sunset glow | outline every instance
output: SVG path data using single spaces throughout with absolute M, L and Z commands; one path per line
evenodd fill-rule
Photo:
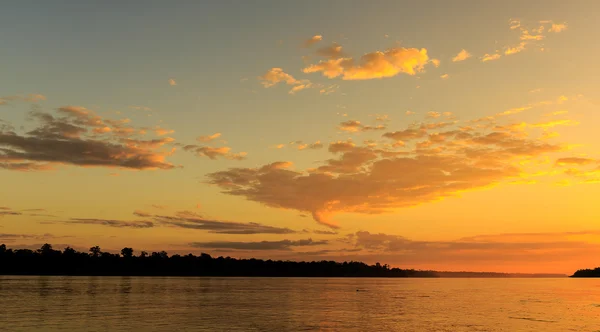
M 167 2 L 128 3 L 118 12 L 102 1 L 58 5 L 39 1 L 33 13 L 24 0 L 0 12 L 3 74 L 0 84 L 0 242 L 14 248 L 38 248 L 44 243 L 86 251 L 94 245 L 115 253 L 127 246 L 139 251 L 167 250 L 169 254 L 206 253 L 216 256 L 275 259 L 381 262 L 396 267 L 445 271 L 471 271 L 567 273 L 597 265 L 600 254 L 600 98 L 600 76 L 597 14 L 600 2 L 554 2 L 543 7 L 472 2 L 473 8 L 463 8 L 466 3 L 403 4 L 393 1 L 374 7 L 368 2 L 277 2 L 261 6 L 252 3 L 184 2 L 167 6 Z M 416 13 L 431 12 L 422 19 Z

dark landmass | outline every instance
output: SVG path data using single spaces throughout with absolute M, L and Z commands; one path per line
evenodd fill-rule
M 77 251 L 68 247 L 62 251 L 53 249 L 49 243 L 37 250 L 23 249 L 8 249 L 3 243 L 0 247 L 0 275 L 58 275 L 81 276 L 218 276 L 273 277 L 376 277 L 395 278 L 418 277 L 437 278 L 484 278 L 565 277 L 565 275 L 549 274 L 518 274 L 479 272 L 442 272 L 392 268 L 386 264 L 367 265 L 361 262 L 346 262 L 322 261 L 304 262 L 251 259 L 238 259 L 227 257 L 214 258 L 206 253 L 196 256 L 191 254 L 169 256 L 165 251 L 148 253 L 143 251 L 136 256 L 132 248 L 123 248 L 120 255 L 104 252 L 98 246 L 90 248 L 89 253 Z
M 191 254 L 170 256 L 164 251 L 150 253 L 142 252 L 136 257 L 132 248 L 123 248 L 120 255 L 101 251 L 100 247 L 91 247 L 89 253 L 79 252 L 71 248 L 66 248 L 62 251 L 52 249 L 52 245 L 46 244 L 37 250 L 21 249 L 15 250 L 7 249 L 5 245 L 0 245 L 0 275 L 58 275 L 81 276 L 236 276 L 259 277 L 387 277 L 391 278 L 414 277 L 436 277 L 435 272 L 393 268 L 382 264 L 369 265 L 359 262 L 346 262 L 340 263 L 332 261 L 304 262 L 262 260 L 256 259 L 236 259 L 228 257 L 214 258 L 203 252 L 199 257 Z
M 600 278 L 600 267 L 598 267 L 594 269 L 582 269 L 575 272 L 571 277 L 574 278 Z

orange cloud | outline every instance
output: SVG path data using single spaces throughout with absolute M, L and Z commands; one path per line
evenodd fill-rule
M 452 59 L 453 62 L 458 62 L 466 60 L 472 56 L 467 50 L 463 49 L 456 55 Z
M 489 127 L 465 130 L 451 129 L 439 132 L 441 128 L 454 126 L 456 122 L 448 122 L 415 124 L 406 129 L 385 133 L 381 136 L 403 144 L 385 145 L 385 150 L 369 142 L 359 147 L 352 141 L 330 142 L 328 151 L 336 156 L 323 161 L 321 165 L 304 170 L 295 170 L 290 167 L 282 168 L 265 167 L 251 168 L 236 168 L 208 174 L 209 182 L 222 188 L 226 194 L 238 196 L 273 207 L 296 210 L 311 214 L 316 221 L 332 227 L 336 227 L 329 217 L 341 212 L 376 214 L 454 196 L 465 191 L 487 188 L 502 183 L 531 183 L 532 179 L 527 179 L 528 168 L 524 168 L 530 161 L 566 149 L 562 145 L 551 144 L 541 138 L 534 138 L 517 131 L 496 131 Z M 360 123 L 352 122 L 351 127 L 358 127 Z M 401 147 L 402 151 L 392 150 Z
M 362 132 L 380 130 L 385 130 L 386 128 L 385 126 L 381 125 L 374 126 L 364 125 L 359 121 L 355 120 L 351 120 L 340 123 L 339 128 L 340 130 L 348 132 Z
M 548 30 L 548 32 L 553 32 L 558 33 L 567 29 L 567 27 L 568 27 L 566 23 L 558 24 L 554 24 L 553 22 L 551 26 Z
M 210 142 L 220 137 L 221 137 L 221 133 L 216 133 L 211 135 L 205 136 L 200 136 L 195 140 L 202 142 Z
M 444 74 L 439 77 L 442 79 L 448 79 L 449 78 L 449 74 Z
M 336 43 L 334 43 L 330 46 L 321 48 L 317 50 L 316 54 L 320 56 L 327 57 L 334 59 L 339 58 L 343 56 L 342 47 L 342 46 Z
M 519 53 L 525 49 L 526 44 L 525 42 L 521 42 L 518 46 L 514 47 L 509 47 L 505 50 L 504 54 L 506 55 L 510 55 L 514 54 Z
M 169 85 L 174 86 L 178 85 L 177 84 L 177 81 L 176 83 L 175 79 L 169 79 L 168 81 Z
M 231 153 L 231 147 L 213 147 L 193 145 L 186 145 L 182 147 L 184 151 L 193 152 L 196 156 L 203 157 L 207 157 L 210 159 L 215 160 L 221 157 L 222 158 L 233 160 L 242 160 L 246 159 L 247 152 Z
M 483 62 L 491 61 L 499 59 L 501 56 L 502 55 L 495 53 L 497 54 L 485 54 L 481 59 L 482 63 Z
M 175 132 L 174 130 L 171 130 L 159 127 L 158 125 L 156 128 L 155 126 L 154 132 L 159 136 L 163 136 L 169 134 L 171 134 Z
M 304 42 L 304 47 L 309 47 L 323 40 L 323 37 L 320 35 L 316 35 L 308 39 Z
M 539 41 L 544 39 L 546 37 L 543 35 L 539 34 L 535 35 L 531 35 L 529 31 L 524 29 L 523 29 L 521 34 L 520 39 L 525 41 L 530 40 Z
M 259 77 L 262 83 L 265 88 L 269 88 L 276 85 L 280 83 L 284 83 L 288 85 L 295 85 L 288 93 L 293 94 L 304 89 L 309 88 L 313 85 L 309 80 L 299 80 L 295 79 L 291 74 L 286 73 L 280 68 L 275 67 L 270 69 L 267 73 Z
M 343 80 L 363 80 L 390 77 L 403 73 L 410 75 L 414 75 L 418 72 L 422 71 L 429 60 L 426 49 L 406 48 L 393 48 L 383 52 L 379 51 L 363 55 L 358 62 L 351 58 L 341 58 L 322 61 L 317 64 L 313 64 L 303 69 L 304 73 L 314 73 L 321 72 L 325 77 L 334 78 L 341 76 Z
M 311 144 L 306 144 L 301 142 L 297 142 L 297 149 L 299 150 L 312 149 L 314 150 L 323 148 L 323 144 L 319 141 L 317 141 Z
M 5 105 L 12 101 L 30 102 L 35 103 L 46 100 L 46 96 L 39 94 L 30 94 L 26 95 L 16 95 L 10 96 L 0 97 L 0 106 Z

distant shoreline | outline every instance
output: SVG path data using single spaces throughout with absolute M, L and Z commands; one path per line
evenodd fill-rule
M 280 261 L 253 259 L 238 259 L 227 257 L 213 258 L 210 254 L 202 253 L 199 257 L 191 254 L 169 256 L 165 251 L 148 253 L 142 252 L 136 257 L 132 248 L 123 248 L 120 255 L 104 252 L 97 246 L 90 248 L 89 253 L 80 252 L 68 247 L 62 251 L 53 249 L 50 244 L 44 244 L 39 250 L 19 249 L 10 249 L 1 243 L 0 248 L 0 275 L 9 276 L 74 276 L 91 277 L 95 276 L 132 277 L 257 277 L 320 278 L 564 278 L 568 275 L 556 274 L 536 274 L 481 272 L 454 272 L 392 268 L 388 265 L 378 263 L 371 265 L 360 262 L 311 261 L 313 262 Z

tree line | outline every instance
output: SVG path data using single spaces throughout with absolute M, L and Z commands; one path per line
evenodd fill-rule
M 571 277 L 578 278 L 600 278 L 600 267 L 598 267 L 594 269 L 582 269 L 575 272 Z
M 142 250 L 137 256 L 134 250 L 128 247 L 122 249 L 120 254 L 105 252 L 98 246 L 91 247 L 88 252 L 80 252 L 68 247 L 61 251 L 53 249 L 51 244 L 43 244 L 39 250 L 21 249 L 8 249 L 5 244 L 0 244 L 0 274 L 7 275 L 61 275 L 84 276 L 216 276 L 291 277 L 437 277 L 434 271 L 392 268 L 388 265 L 378 263 L 371 265 L 360 262 L 313 261 L 309 262 L 251 259 L 237 259 L 223 256 L 215 258 L 205 252 L 197 256 L 191 254 L 170 256 L 164 251 L 148 253 Z

